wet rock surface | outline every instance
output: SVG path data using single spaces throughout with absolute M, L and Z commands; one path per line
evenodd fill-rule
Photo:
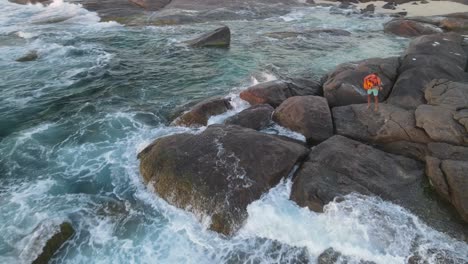
M 26 54 L 15 60 L 18 62 L 26 62 L 38 60 L 39 56 L 37 52 L 37 51 L 33 50 L 34 51 L 30 51 Z
M 73 226 L 68 222 L 58 222 L 53 220 L 51 221 L 46 221 L 37 226 L 33 232 L 32 239 L 27 243 L 20 256 L 20 259 L 26 263 L 41 264 L 46 264 L 73 235 L 75 232 Z
M 229 47 L 231 38 L 231 33 L 229 27 L 225 26 L 223 26 L 211 32 L 206 33 L 199 37 L 195 39 L 187 41 L 186 42 L 189 46 L 196 47 L 213 47 L 224 48 Z
M 218 115 L 223 113 L 227 111 L 232 108 L 229 98 L 217 97 L 205 100 L 197 104 L 193 107 L 187 112 L 183 114 L 172 122 L 172 125 L 185 126 L 195 126 L 193 127 L 202 126 L 206 126 L 210 117 L 214 115 Z
M 225 120 L 225 124 L 230 125 L 236 125 L 257 130 L 260 130 L 268 126 L 272 121 L 272 116 L 274 108 L 267 104 L 261 105 L 256 105 L 246 109 L 235 115 Z
M 316 96 L 295 96 L 287 99 L 276 109 L 272 119 L 281 125 L 304 135 L 307 141 L 312 144 L 324 141 L 325 140 L 333 135 L 333 125 L 330 110 L 327 102 L 325 98 Z
M 307 159 L 298 171 L 292 187 L 291 199 L 301 206 L 305 206 L 312 210 L 321 212 L 324 205 L 336 198 L 354 192 L 366 195 L 378 196 L 386 200 L 391 201 L 408 209 L 413 213 L 420 217 L 427 223 L 435 228 L 448 233 L 456 237 L 465 237 L 468 232 L 457 215 L 446 205 L 437 201 L 426 194 L 422 186 L 426 184 L 426 179 L 424 175 L 424 163 L 398 155 L 390 154 L 353 140 L 340 136 L 334 136 L 312 149 Z
M 140 171 L 145 182 L 154 186 L 154 190 L 164 199 L 171 204 L 180 208 L 186 208 L 198 215 L 211 216 L 211 229 L 220 233 L 228 235 L 236 231 L 247 216 L 246 209 L 247 205 L 256 200 L 264 193 L 274 186 L 291 171 L 295 164 L 307 155 L 308 149 L 301 145 L 288 140 L 284 140 L 279 137 L 258 132 L 254 130 L 236 126 L 212 125 L 199 134 L 178 134 L 158 139 L 146 148 L 139 154 L 140 164 Z
M 425 23 L 407 19 L 395 19 L 384 24 L 384 32 L 389 33 L 400 36 L 407 37 L 412 37 L 424 35 L 434 34 L 443 32 L 443 30 L 437 26 L 430 24 Z
M 253 105 L 260 104 L 269 104 L 275 108 L 288 98 L 294 96 L 317 95 L 321 94 L 321 86 L 318 82 L 314 82 L 310 81 L 308 83 L 304 82 L 300 83 L 281 81 L 271 81 L 269 82 L 261 83 L 251 87 L 241 92 L 240 95 L 241 99 L 246 101 Z

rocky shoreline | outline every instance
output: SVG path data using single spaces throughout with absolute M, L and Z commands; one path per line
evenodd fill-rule
M 463 37 L 453 32 L 420 36 L 412 40 L 407 50 L 398 58 L 376 58 L 339 65 L 318 83 L 311 80 L 297 85 L 292 80 L 261 83 L 241 92 L 240 97 L 253 106 L 230 118 L 225 124 L 211 125 L 199 134 L 179 134 L 158 139 L 139 154 L 141 172 L 146 183 L 151 184 L 159 195 L 173 205 L 203 216 L 211 216 L 211 229 L 226 235 L 235 233 L 245 220 L 247 204 L 258 198 L 291 172 L 294 178 L 291 199 L 299 205 L 321 213 L 327 203 L 351 193 L 377 196 L 400 205 L 418 216 L 431 226 L 458 239 L 468 241 L 468 197 L 464 191 L 468 188 L 467 168 L 468 138 L 468 75 L 465 71 L 468 59 L 463 46 Z M 385 89 L 379 99 L 382 103 L 378 113 L 366 108 L 365 97 L 361 90 L 361 80 L 367 73 L 378 71 L 383 78 Z M 213 98 L 200 103 L 181 116 L 203 116 L 202 122 L 174 124 L 192 126 L 205 126 L 208 117 L 230 110 L 229 100 Z M 307 144 L 279 136 L 269 135 L 255 131 L 274 121 L 306 137 Z
M 468 198 L 463 191 L 468 188 L 466 155 L 459 154 L 468 152 L 468 118 L 465 112 L 468 107 L 467 60 L 463 37 L 455 33 L 439 33 L 442 29 L 434 31 L 421 30 L 412 36 L 423 35 L 411 41 L 408 49 L 398 58 L 375 58 L 342 64 L 322 78 L 322 84 L 311 81 L 305 85 L 297 85 L 292 81 L 276 81 L 258 84 L 241 92 L 240 97 L 254 106 L 229 119 L 225 125 L 212 125 L 199 135 L 175 135 L 157 140 L 140 153 L 142 175 L 147 183 L 152 184 L 159 195 L 176 206 L 212 217 L 211 229 L 224 234 L 231 234 L 239 228 L 246 216 L 246 208 L 249 203 L 259 197 L 279 181 L 278 172 L 271 171 L 279 160 L 285 161 L 280 170 L 283 178 L 297 166 L 291 199 L 315 211 L 321 211 L 324 205 L 338 197 L 354 192 L 378 196 L 407 208 L 433 227 L 461 240 L 467 240 Z M 210 116 L 220 114 L 231 108 L 225 99 L 210 99 L 199 104 L 176 120 L 173 125 L 206 126 Z M 367 74 L 375 70 L 383 76 L 384 90 L 378 100 L 384 102 L 377 114 L 367 109 L 364 103 L 366 98 L 361 88 L 361 80 Z M 303 135 L 310 149 L 306 155 L 300 142 L 255 132 L 273 121 Z M 273 147 L 264 148 L 268 141 L 286 143 L 287 149 L 299 148 L 288 156 L 290 160 L 283 156 L 285 150 L 277 150 Z

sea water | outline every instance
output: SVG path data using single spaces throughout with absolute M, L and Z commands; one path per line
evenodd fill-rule
M 299 8 L 284 16 L 252 21 L 228 21 L 161 27 L 143 26 L 127 27 L 114 22 L 100 22 L 98 15 L 77 5 L 55 0 L 51 5 L 17 5 L 4 0 L 0 0 L 0 263 L 28 263 L 37 250 L 30 243 L 37 235 L 37 227 L 46 222 L 71 221 L 77 233 L 55 257 L 53 263 L 315 263 L 318 255 L 331 247 L 345 255 L 352 264 L 362 259 L 382 263 L 404 263 L 412 255 L 417 254 L 430 263 L 438 263 L 434 248 L 462 262 L 468 262 L 468 246 L 430 228 L 415 216 L 398 206 L 372 197 L 349 195 L 344 202 L 328 204 L 323 215 L 299 207 L 288 199 L 292 181 L 287 177 L 276 187 L 248 207 L 249 216 L 243 228 L 232 237 L 226 238 L 208 230 L 209 219 L 200 218 L 168 204 L 143 184 L 138 169 L 137 153 L 156 138 L 176 133 L 198 133 L 202 130 L 168 126 L 175 113 L 185 105 L 213 96 L 231 96 L 235 108 L 224 115 L 211 118 L 209 124 L 217 123 L 249 106 L 237 96 L 241 90 L 259 82 L 289 77 L 297 77 L 317 79 L 340 63 L 374 57 L 398 56 L 404 49 L 409 41 L 382 34 L 382 23 L 389 18 L 334 15 L 325 7 Z M 232 31 L 232 43 L 230 49 L 191 49 L 182 42 L 221 24 L 228 25 Z M 333 36 L 322 34 L 315 37 L 302 36 L 280 39 L 266 37 L 266 33 L 286 31 L 304 31 L 316 28 L 336 28 L 350 31 L 352 36 Z M 301 139 L 301 136 L 276 125 L 263 132 L 278 133 Z M 40 56 L 36 61 L 21 63 L 14 60 L 33 50 Z

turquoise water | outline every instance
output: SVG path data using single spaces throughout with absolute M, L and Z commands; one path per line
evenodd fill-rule
M 161 27 L 126 27 L 114 22 L 100 23 L 97 15 L 78 6 L 57 1 L 47 7 L 37 5 L 21 6 L 0 0 L 0 234 L 0 263 L 27 263 L 35 253 L 28 250 L 37 225 L 49 221 L 70 220 L 78 233 L 54 259 L 52 263 L 288 263 L 315 262 L 316 257 L 330 245 L 357 260 L 362 258 L 380 263 L 404 263 L 405 259 L 416 251 L 430 259 L 430 248 L 445 248 L 449 254 L 468 260 L 468 247 L 428 228 L 415 217 L 399 207 L 371 198 L 350 195 L 347 203 L 331 203 L 325 214 L 317 214 L 298 207 L 287 199 L 291 183 L 286 180 L 264 197 L 250 206 L 247 224 L 233 238 L 224 238 L 206 229 L 208 219 L 171 207 L 142 184 L 138 170 L 137 153 L 155 138 L 179 132 L 197 132 L 186 128 L 167 126 L 172 115 L 185 104 L 216 95 L 234 96 L 235 109 L 229 115 L 248 106 L 237 97 L 239 91 L 257 82 L 285 77 L 304 77 L 317 79 L 340 63 L 358 59 L 399 55 L 408 41 L 380 34 L 385 18 L 365 18 L 330 15 L 327 8 L 302 8 L 282 17 L 252 21 L 221 21 L 233 30 L 231 49 L 190 49 L 181 42 L 222 24 L 214 23 Z M 264 36 L 268 32 L 309 30 L 318 27 L 351 30 L 351 37 L 326 36 L 274 39 Z M 38 50 L 39 60 L 20 64 L 14 60 L 31 50 Z M 222 122 L 223 115 L 210 121 Z

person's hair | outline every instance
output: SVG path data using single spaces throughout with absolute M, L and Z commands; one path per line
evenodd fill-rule
M 371 73 L 377 76 L 378 76 L 380 75 L 376 72 Z

